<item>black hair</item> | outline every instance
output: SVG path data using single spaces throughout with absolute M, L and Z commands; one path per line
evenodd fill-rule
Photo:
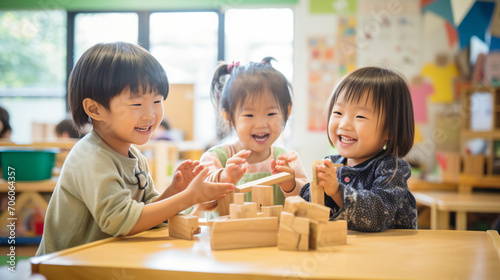
M 140 46 L 134 44 L 123 42 L 116 42 L 112 43 L 103 43 L 97 44 L 87 50 L 80 58 L 71 72 L 68 82 L 68 101 L 74 122 L 77 129 L 81 130 L 86 124 L 90 123 L 89 117 L 84 110 L 82 103 L 84 99 L 89 98 L 97 102 L 108 109 L 110 100 L 121 93 L 124 89 L 129 88 L 132 94 L 139 94 L 140 88 L 144 94 L 156 92 L 161 95 L 166 99 L 168 95 L 169 87 L 167 76 L 164 69 L 156 59 L 146 50 Z
M 3 125 L 2 129 L 0 132 L 0 138 L 5 138 L 5 136 L 7 133 L 12 131 L 12 129 L 10 125 L 10 117 L 8 112 L 5 108 L 1 107 L 0 108 L 0 121 Z
M 55 128 L 56 133 L 58 136 L 61 135 L 66 132 L 70 138 L 81 138 L 82 135 L 80 133 L 76 127 L 75 127 L 72 119 L 64 119 L 57 124 Z
M 327 113 L 328 125 L 334 106 L 341 94 L 346 102 L 357 102 L 365 95 L 372 99 L 375 107 L 375 111 L 379 117 L 378 121 L 382 121 L 382 124 L 388 135 L 388 140 L 386 146 L 386 152 L 396 157 L 403 157 L 409 152 L 413 145 L 415 129 L 414 116 L 411 96 L 408 87 L 407 82 L 404 77 L 388 69 L 376 67 L 364 67 L 351 72 L 342 79 L 335 88 L 329 100 Z M 333 145 L 329 136 L 329 143 Z M 382 120 L 379 116 L 385 116 Z
M 226 121 L 222 121 L 221 116 L 222 111 L 227 111 L 229 118 L 229 126 L 233 128 L 235 109 L 239 106 L 241 107 L 248 98 L 259 96 L 264 90 L 269 90 L 273 95 L 284 118 L 284 127 L 289 117 L 289 108 L 292 104 L 292 88 L 285 76 L 271 65 L 271 61 L 276 59 L 270 57 L 266 57 L 259 63 L 252 62 L 242 66 L 232 64 L 222 63 L 218 66 L 214 74 L 211 86 L 211 98 L 218 114 L 218 138 L 221 139 L 229 132 L 225 125 Z

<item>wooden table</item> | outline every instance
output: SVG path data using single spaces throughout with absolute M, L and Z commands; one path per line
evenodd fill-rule
M 109 238 L 59 252 L 31 259 L 32 272 L 41 273 L 50 279 L 229 279 L 406 279 L 500 279 L 500 237 L 496 231 L 481 232 L 477 231 L 388 230 L 381 233 L 371 233 L 349 232 L 346 245 L 325 247 L 318 251 L 299 252 L 295 251 L 281 251 L 274 247 L 211 251 L 208 228 L 203 225 L 201 234 L 195 236 L 195 240 L 182 240 L 169 237 L 167 228 L 154 229 L 129 237 Z
M 500 193 L 464 193 L 449 191 L 416 191 L 412 192 L 417 202 L 425 205 L 431 207 L 431 229 L 448 229 L 449 219 L 449 212 L 456 212 L 456 230 L 467 230 L 467 212 L 482 213 L 500 213 Z

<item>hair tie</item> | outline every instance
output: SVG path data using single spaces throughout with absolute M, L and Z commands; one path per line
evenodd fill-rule
M 232 70 L 233 67 L 236 67 L 240 65 L 240 62 L 239 61 L 235 62 L 233 61 L 232 63 L 227 65 L 227 70 L 228 74 L 230 74 Z

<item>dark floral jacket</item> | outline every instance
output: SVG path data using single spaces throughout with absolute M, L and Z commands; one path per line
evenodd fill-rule
M 402 159 L 397 160 L 392 156 L 381 152 L 376 156 L 354 167 L 345 166 L 337 169 L 337 177 L 342 196 L 343 206 L 342 210 L 325 192 L 325 205 L 331 208 L 330 220 L 348 220 L 348 229 L 357 231 L 374 232 L 383 231 L 387 229 L 417 229 L 417 215 L 416 200 L 407 187 L 407 181 L 411 174 L 410 165 Z M 310 202 L 310 183 L 306 183 L 301 190 L 300 196 Z M 346 163 L 347 159 L 339 155 L 331 155 L 326 157 L 334 163 Z

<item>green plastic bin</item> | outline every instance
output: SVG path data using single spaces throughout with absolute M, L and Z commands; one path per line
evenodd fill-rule
M 8 180 L 9 167 L 15 168 L 15 181 L 28 181 L 45 180 L 51 178 L 55 160 L 55 155 L 61 150 L 56 148 L 47 148 L 41 149 L 29 148 L 14 147 L 10 148 L 0 148 L 0 164 L 2 168 L 2 175 L 3 179 Z

